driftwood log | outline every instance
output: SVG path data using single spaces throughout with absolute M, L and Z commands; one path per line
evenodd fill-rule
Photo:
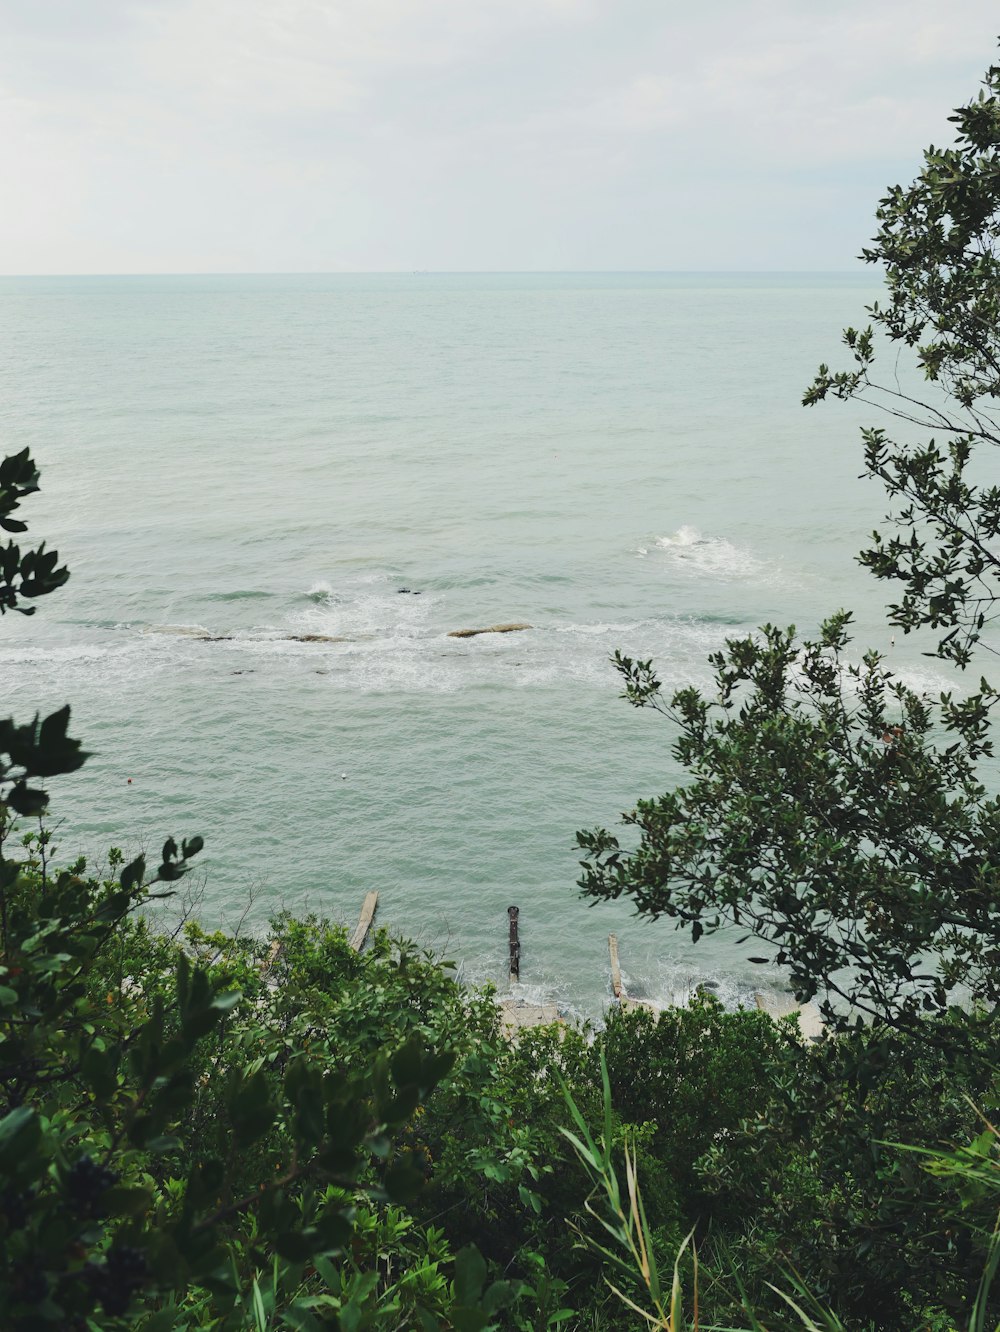
M 364 944 L 372 924 L 377 906 L 378 898 L 377 890 L 367 894 L 364 900 L 358 924 L 350 940 L 350 948 L 359 953 Z

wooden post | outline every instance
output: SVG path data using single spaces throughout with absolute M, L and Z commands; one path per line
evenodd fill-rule
M 618 943 L 616 934 L 612 933 L 608 937 L 611 966 L 611 977 L 613 992 L 615 999 L 620 1001 L 627 998 L 621 976 L 618 953 Z
M 508 909 L 509 927 L 509 976 L 511 985 L 519 980 L 520 958 L 520 945 L 518 931 L 519 908 L 511 905 Z
M 364 900 L 358 924 L 350 940 L 350 948 L 359 953 L 364 944 L 373 921 L 377 905 L 378 897 L 377 891 L 372 891 L 367 894 Z

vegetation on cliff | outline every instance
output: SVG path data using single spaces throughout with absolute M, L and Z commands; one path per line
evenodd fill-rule
M 717 653 L 715 696 L 684 690 L 665 703 L 651 663 L 618 660 L 631 702 L 667 713 L 690 783 L 627 814 L 628 834 L 583 833 L 585 892 L 632 899 L 641 911 L 672 918 L 695 937 L 737 923 L 787 968 L 799 999 L 819 997 L 831 1035 L 813 1045 L 758 1012 L 727 1012 L 707 993 L 665 1014 L 616 1010 L 600 1033 L 545 1028 L 502 1039 L 492 995 L 459 988 L 444 964 L 381 932 L 361 956 L 327 920 L 276 918 L 267 940 L 205 931 L 193 921 L 164 933 L 155 903 L 175 892 L 203 843 L 167 837 L 156 867 L 112 849 L 105 868 L 61 864 L 46 824 L 49 782 L 85 763 L 66 709 L 26 722 L 0 721 L 0 1326 L 15 1329 L 490 1329 L 762 1328 L 985 1329 L 1000 1317 L 990 1281 L 999 1261 L 996 1049 L 1000 985 L 1000 804 L 990 790 L 992 688 L 930 702 L 899 682 L 875 654 L 853 658 L 843 612 L 809 642 L 770 627 Z M 995 254 L 1000 173 L 1000 69 L 977 100 L 957 114 L 958 146 L 929 153 L 917 184 L 886 196 L 871 260 L 885 265 L 890 304 L 871 308 L 873 328 L 844 334 L 855 368 L 837 375 L 823 367 L 807 398 L 870 396 L 880 335 L 915 352 L 933 393 L 925 408 L 893 386 L 879 391 L 897 417 L 927 423 L 945 442 L 895 443 L 881 430 L 865 431 L 867 467 L 893 498 L 894 535 L 876 537 L 863 562 L 904 587 L 892 617 L 902 630 L 940 629 L 936 651 L 964 668 L 985 647 L 997 590 L 1000 490 L 981 481 L 983 447 L 1000 441 L 991 413 L 1000 391 L 1000 275 Z M 26 612 L 69 577 L 54 551 L 21 548 L 20 506 L 39 485 L 27 450 L 0 464 L 0 612 Z

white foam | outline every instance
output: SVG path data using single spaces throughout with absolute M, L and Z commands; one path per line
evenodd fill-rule
M 6 665 L 22 665 L 43 666 L 50 663 L 68 666 L 100 662 L 123 655 L 122 650 L 96 644 L 43 644 L 20 647 L 3 647 L 0 651 L 0 659 Z
M 661 547 L 687 547 L 701 544 L 705 541 L 701 533 L 691 525 L 684 525 L 670 537 L 663 537 L 657 538 L 656 544 Z
M 121 691 L 173 667 L 184 655 L 194 651 L 190 641 L 169 636 L 150 638 L 137 633 L 124 637 L 120 633 L 113 635 L 112 641 L 75 643 L 40 642 L 0 648 L 0 663 L 5 671 L 20 677 L 13 686 L 16 692 L 30 691 L 40 699 L 48 697 L 77 699 L 77 692 L 119 695 Z
M 682 1007 L 687 1006 L 701 988 L 730 1011 L 742 1007 L 755 1007 L 754 988 L 736 976 L 724 973 L 709 975 L 696 971 L 689 965 L 679 963 L 664 965 L 657 976 L 643 984 L 638 981 L 628 989 L 634 997 L 647 999 L 659 1008 Z
M 562 974 L 545 975 L 535 980 L 519 980 L 510 985 L 507 970 L 494 959 L 479 957 L 462 962 L 462 980 L 471 986 L 481 986 L 488 982 L 495 986 L 497 1001 L 512 1001 L 517 1005 L 539 1006 L 554 1005 L 562 1019 L 572 1024 L 582 1025 L 586 1020 L 595 1018 L 601 1010 L 599 1002 L 590 1003 L 591 995 L 572 997 L 566 977 Z M 600 996 L 595 995 L 593 999 L 598 1002 Z
M 369 635 L 397 636 L 401 634 L 414 636 L 426 631 L 425 627 L 437 598 L 430 594 L 400 591 L 396 581 L 390 581 L 383 575 L 370 575 L 356 580 L 336 593 L 326 581 L 315 582 L 308 595 L 313 604 L 295 615 L 291 631 L 353 638 Z
M 654 544 L 656 549 L 666 553 L 675 567 L 695 573 L 727 578 L 748 578 L 757 576 L 767 569 L 765 563 L 746 549 L 734 545 L 726 539 L 717 537 L 704 537 L 694 526 L 684 525 L 672 535 L 658 537 Z M 640 546 L 640 553 L 646 553 L 646 548 Z
M 648 628 L 654 622 L 650 621 L 636 621 L 618 624 L 609 622 L 579 623 L 575 622 L 563 625 L 554 625 L 554 632 L 562 634 L 574 634 L 588 637 L 599 636 L 624 636 L 631 635 Z
M 978 679 L 967 679 L 951 677 L 942 670 L 935 671 L 932 667 L 906 666 L 893 672 L 896 679 L 914 693 L 926 699 L 937 701 L 942 693 L 950 692 L 957 698 L 965 697 L 974 692 L 974 687 L 978 685 Z M 886 667 L 892 670 L 892 661 L 882 663 Z
M 947 674 L 944 669 L 935 670 L 932 666 L 910 665 L 897 666 L 890 657 L 884 655 L 879 670 L 889 673 L 886 689 L 888 700 L 892 702 L 891 687 L 897 682 L 929 704 L 938 703 L 941 694 L 949 692 L 957 699 L 969 697 L 978 681 Z M 840 661 L 835 670 L 838 679 L 845 692 L 855 696 L 859 694 L 868 673 L 862 660 L 846 658 Z M 791 683 L 804 690 L 807 683 L 807 675 L 801 663 L 797 662 L 789 668 L 788 677 Z
M 624 620 L 582 619 L 566 622 L 530 609 L 524 615 L 535 624 L 531 633 L 481 635 L 470 639 L 449 639 L 447 631 L 471 620 L 450 605 L 451 595 L 439 591 L 399 592 L 399 577 L 382 573 L 352 578 L 334 593 L 328 583 L 313 583 L 317 600 L 297 606 L 267 622 L 237 626 L 221 622 L 129 623 L 89 630 L 87 642 L 21 641 L 0 650 L 0 658 L 12 664 L 61 666 L 97 683 L 125 672 L 137 677 L 174 668 L 227 672 L 241 665 L 262 670 L 264 659 L 273 661 L 275 670 L 299 679 L 305 672 L 325 675 L 330 689 L 364 693 L 404 692 L 439 694 L 482 688 L 545 689 L 570 683 L 613 689 L 617 679 L 610 658 L 616 649 L 637 658 L 653 657 L 667 693 L 682 685 L 706 683 L 706 653 L 719 646 L 730 627 L 679 616 Z M 316 641 L 297 641 L 297 636 L 314 636 Z
M 142 634 L 159 634 L 179 637 L 206 638 L 212 636 L 212 631 L 202 625 L 176 624 L 161 625 L 157 624 L 151 624 L 141 627 Z
M 311 585 L 305 594 L 309 600 L 320 602 L 332 599 L 333 595 L 333 589 L 330 583 L 325 580 L 318 580 Z
M 294 629 L 342 638 L 336 642 L 298 642 L 274 627 L 240 631 L 224 642 L 208 645 L 208 650 L 267 657 L 323 671 L 333 688 L 371 692 L 453 693 L 477 687 L 542 688 L 571 682 L 604 687 L 617 679 L 609 658 L 616 647 L 632 655 L 654 657 L 666 692 L 683 685 L 708 683 L 707 652 L 720 645 L 727 627 L 682 619 L 538 626 L 532 634 L 484 635 L 471 639 L 449 639 L 439 611 L 431 614 L 432 599 L 418 598 L 426 605 L 397 609 L 396 602 L 413 602 L 411 597 L 373 597 L 340 609 L 316 607 L 298 617 Z M 374 626 L 366 632 L 359 631 L 360 624 Z

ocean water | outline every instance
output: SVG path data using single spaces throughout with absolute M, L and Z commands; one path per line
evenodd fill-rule
M 204 919 L 262 929 L 276 909 L 314 910 L 351 923 L 368 889 L 380 891 L 379 920 L 455 961 L 469 980 L 506 980 L 506 906 L 521 907 L 523 992 L 598 1017 L 609 997 L 608 930 L 616 930 L 629 989 L 667 1002 L 710 980 L 729 1003 L 746 1000 L 761 977 L 731 933 L 692 944 L 668 924 L 637 920 L 626 903 L 589 906 L 577 896 L 576 829 L 614 823 L 620 810 L 678 781 L 667 722 L 622 703 L 610 653 L 655 657 L 665 684 L 708 683 L 707 653 L 767 619 L 808 630 L 842 604 L 856 608 L 860 645 L 890 648 L 882 591 L 852 560 L 884 509 L 882 492 L 862 480 L 857 407 L 800 408 L 800 394 L 820 361 L 839 363 L 839 334 L 877 293 L 870 275 L 421 275 L 0 279 L 0 442 L 6 452 L 31 445 L 44 485 L 24 515 L 71 566 L 71 581 L 29 620 L 9 615 L 0 627 L 2 706 L 20 716 L 71 701 L 74 731 L 95 754 L 81 772 L 52 784 L 61 855 L 156 846 L 168 834 L 206 837 L 198 883 Z M 947 672 L 902 638 L 891 649 L 897 670 L 919 688 L 944 688 Z M 448 631 L 515 621 L 531 629 L 455 640 Z

